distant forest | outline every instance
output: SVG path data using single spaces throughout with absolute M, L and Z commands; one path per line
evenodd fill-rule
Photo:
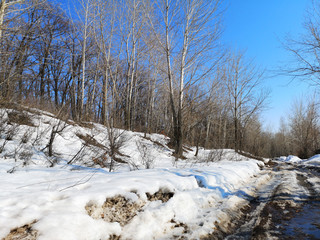
M 248 152 L 256 156 L 269 157 L 294 154 L 306 159 L 318 151 L 320 134 L 318 104 L 316 97 L 294 103 L 290 116 L 282 121 L 279 131 L 275 133 L 262 129 L 260 114 L 267 106 L 269 91 L 263 87 L 264 71 L 256 66 L 254 62 L 246 57 L 243 51 L 228 49 L 221 43 L 221 37 L 224 6 L 220 0 L 78 0 L 70 1 L 69 8 L 64 7 L 55 1 L 43 0 L 0 0 L 0 100 L 2 104 L 17 103 L 46 110 L 55 113 L 62 113 L 76 121 L 84 123 L 92 121 L 101 123 L 111 128 L 119 128 L 147 133 L 160 133 L 169 136 L 177 157 L 182 157 L 184 145 L 218 149 L 225 148 L 232 148 L 240 152 Z M 296 77 L 307 76 L 313 81 L 319 80 L 319 66 L 320 32 L 316 24 L 320 19 L 316 12 L 318 6 L 314 6 L 314 14 L 310 13 L 306 28 L 310 34 L 309 38 L 288 41 L 287 49 L 297 58 L 297 64 L 285 69 L 286 73 Z

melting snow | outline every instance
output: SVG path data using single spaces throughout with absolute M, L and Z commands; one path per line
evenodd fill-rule
M 59 121 L 48 114 L 33 116 L 32 121 L 35 126 L 18 125 L 18 132 L 11 141 L 5 142 L 3 135 L 0 140 L 0 145 L 5 144 L 6 146 L 0 156 L 0 239 L 5 238 L 11 230 L 25 225 L 30 226 L 37 234 L 37 239 L 54 240 L 85 240 L 107 239 L 113 236 L 120 236 L 124 239 L 166 239 L 183 234 L 189 238 L 196 238 L 214 231 L 215 222 L 223 221 L 227 216 L 226 209 L 234 208 L 243 203 L 249 194 L 263 163 L 238 155 L 232 150 L 216 150 L 221 156 L 221 162 L 208 162 L 208 150 L 200 149 L 198 157 L 194 157 L 195 149 L 186 152 L 187 160 L 175 161 L 171 151 L 166 145 L 168 138 L 158 134 L 150 134 L 144 139 L 142 133 L 123 132 L 124 144 L 121 149 L 121 153 L 130 164 L 117 164 L 114 172 L 109 172 L 107 168 L 98 168 L 92 160 L 98 154 L 95 146 L 81 154 L 83 142 L 79 134 L 93 136 L 99 144 L 108 146 L 107 130 L 101 125 L 94 123 L 92 128 L 84 128 L 69 122 L 62 133 L 57 135 L 53 147 L 56 158 L 49 158 L 43 151 L 48 142 L 52 126 Z M 106 219 L 105 212 L 99 207 L 106 206 L 106 200 L 118 198 L 123 202 L 137 207 L 136 213 L 130 214 L 130 219 L 122 223 Z M 137 142 L 142 142 L 147 150 L 148 159 L 152 159 L 152 169 L 145 169 L 144 161 Z M 157 192 L 170 193 L 170 197 L 165 202 L 157 197 L 149 197 Z M 24 160 L 17 157 L 22 149 L 30 151 L 30 159 Z M 29 130 L 31 139 L 22 144 L 22 138 Z M 95 218 L 87 212 L 95 205 Z M 70 160 L 73 164 L 67 164 Z

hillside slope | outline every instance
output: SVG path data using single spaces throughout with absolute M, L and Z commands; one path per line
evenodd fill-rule
M 100 124 L 90 123 L 81 126 L 71 121 L 59 120 L 51 114 L 34 109 L 0 109 L 1 118 L 0 129 L 1 134 L 0 145 L 0 239 L 63 239 L 70 240 L 93 239 L 148 239 L 201 238 L 211 233 L 228 227 L 229 220 L 236 217 L 236 210 L 247 205 L 256 188 L 268 180 L 268 177 L 256 178 L 265 163 L 238 155 L 232 150 L 200 150 L 198 157 L 194 157 L 195 148 L 188 148 L 185 153 L 186 159 L 176 161 L 172 155 L 173 151 L 165 145 L 170 141 L 166 136 L 155 134 L 148 134 L 145 138 L 143 133 L 130 132 L 117 129 L 109 130 Z

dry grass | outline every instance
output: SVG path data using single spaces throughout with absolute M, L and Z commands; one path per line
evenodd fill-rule
M 119 222 L 121 226 L 123 226 L 127 224 L 137 213 L 144 205 L 143 201 L 139 202 L 132 202 L 128 200 L 122 196 L 119 195 L 111 198 L 107 198 L 104 204 L 100 207 L 97 206 L 93 204 L 87 204 L 86 209 L 89 215 L 95 219 L 102 219 L 108 222 Z
M 120 195 L 111 198 L 107 198 L 103 205 L 99 207 L 95 204 L 89 203 L 85 206 L 86 212 L 87 210 L 88 215 L 95 219 L 102 219 L 108 222 L 118 222 L 122 226 L 126 225 L 127 223 L 137 215 L 137 213 L 141 211 L 146 202 L 140 200 L 133 202 Z M 160 190 L 154 194 L 146 193 L 146 194 L 149 201 L 159 201 L 166 202 L 173 197 L 174 193 L 166 191 Z
M 28 114 L 23 111 L 10 111 L 12 112 L 8 112 L 8 119 L 9 117 L 8 123 L 15 123 L 19 125 L 25 125 L 33 127 L 35 127 L 34 123 L 33 123 L 31 118 Z
M 175 195 L 171 192 L 167 192 L 160 189 L 159 191 L 153 194 L 146 193 L 147 197 L 149 201 L 154 201 L 161 200 L 162 202 L 166 202 Z
M 167 149 L 168 147 L 161 143 L 148 137 L 144 137 L 145 139 L 150 141 L 153 142 L 153 143 L 161 148 Z
M 250 153 L 242 151 L 240 151 L 236 152 L 243 156 L 257 160 L 262 161 L 263 161 L 263 158 L 258 156 L 256 156 Z
M 83 140 L 86 145 L 89 145 L 97 147 L 102 149 L 106 149 L 106 147 L 102 144 L 98 142 L 95 138 L 89 135 L 88 134 L 84 135 L 80 133 L 77 133 L 76 136 L 78 137 L 82 140 Z
M 4 238 L 1 240 L 36 240 L 38 236 L 38 232 L 32 228 L 33 227 L 31 226 L 37 222 L 35 219 L 34 221 L 28 224 L 25 224 L 25 225 L 11 230 L 9 234 Z

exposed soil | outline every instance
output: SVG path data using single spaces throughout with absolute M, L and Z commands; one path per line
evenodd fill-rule
M 139 212 L 143 211 L 143 207 L 145 206 L 146 202 L 140 199 L 134 202 L 127 199 L 123 196 L 119 195 L 114 197 L 106 199 L 102 206 L 98 206 L 95 204 L 89 202 L 85 208 L 89 216 L 95 219 L 102 219 L 108 222 L 118 222 L 122 227 L 129 223 Z M 156 201 L 160 200 L 164 203 L 174 196 L 174 193 L 170 192 L 161 189 L 154 194 L 146 193 L 148 201 Z M 188 231 L 188 226 L 181 223 L 171 222 L 175 224 L 173 228 L 184 228 L 184 232 Z M 109 240 L 117 240 L 121 239 L 121 236 L 113 235 L 109 237 Z
M 118 222 L 122 226 L 126 225 L 130 220 L 136 216 L 138 212 L 142 211 L 142 209 L 146 203 L 146 202 L 140 199 L 137 201 L 133 202 L 120 195 L 111 198 L 107 198 L 102 206 L 98 206 L 92 203 L 88 203 L 85 208 L 89 215 L 95 219 L 102 219 L 108 222 Z M 160 189 L 159 191 L 153 194 L 147 193 L 146 194 L 149 201 L 155 201 L 159 200 L 163 202 L 167 202 L 171 198 L 173 197 L 174 193 L 165 191 Z
M 102 219 L 108 222 L 119 222 L 121 226 L 126 225 L 137 213 L 144 206 L 144 202 L 141 201 L 137 202 L 131 202 L 124 197 L 119 195 L 112 198 L 107 198 L 102 206 L 96 206 L 98 205 L 88 203 L 85 208 L 89 215 L 95 219 Z
M 147 193 L 146 194 L 149 201 L 154 201 L 161 200 L 162 202 L 166 202 L 171 198 L 173 197 L 174 193 L 170 192 L 166 192 L 162 190 L 159 190 L 159 191 L 153 194 Z
M 184 224 L 186 223 L 181 223 L 177 222 L 173 219 L 172 218 L 171 223 L 175 224 L 172 226 L 172 230 L 174 228 L 183 228 L 182 234 L 186 234 L 190 231 L 188 225 Z M 188 239 L 185 236 L 181 235 L 174 235 L 173 238 L 181 240 L 184 239 Z
M 4 238 L 1 240 L 36 240 L 38 236 L 38 232 L 32 228 L 33 224 L 37 222 L 35 219 L 34 221 L 28 224 L 26 224 L 22 226 L 11 230 L 9 234 Z

